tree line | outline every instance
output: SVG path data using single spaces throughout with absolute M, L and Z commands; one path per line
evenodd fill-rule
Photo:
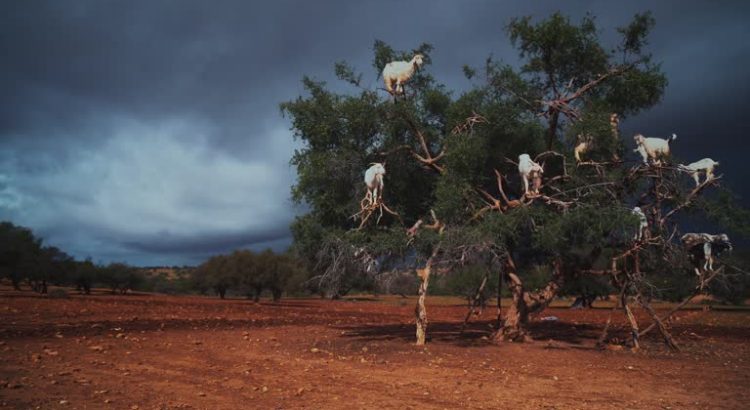
M 192 278 L 192 282 L 195 289 L 204 294 L 210 291 L 215 292 L 220 298 L 224 299 L 228 293 L 234 293 L 258 301 L 264 291 L 269 291 L 274 301 L 278 301 L 284 292 L 295 292 L 301 290 L 301 284 L 304 280 L 304 269 L 297 259 L 290 253 L 276 253 L 268 249 L 262 252 L 257 253 L 250 250 L 237 250 L 230 254 L 213 256 L 196 268 Z
M 227 254 L 212 256 L 197 267 L 183 267 L 143 269 L 120 262 L 106 264 L 94 263 L 91 259 L 77 260 L 55 246 L 46 246 L 30 229 L 7 222 L 0 222 L 0 278 L 6 278 L 17 291 L 24 286 L 41 294 L 46 294 L 50 285 L 72 287 L 84 294 L 90 294 L 93 287 L 105 288 L 114 293 L 125 294 L 129 291 L 143 291 L 170 294 L 214 294 L 224 299 L 227 295 L 243 296 L 257 301 L 265 291 L 276 301 L 284 294 L 303 295 L 315 294 L 335 298 L 351 293 L 391 294 L 405 296 L 415 296 L 418 281 L 414 273 L 396 269 L 374 276 L 352 270 L 335 294 L 328 293 L 326 286 L 314 268 L 308 268 L 306 261 L 291 251 L 278 254 L 269 249 L 261 252 L 240 250 Z M 483 301 L 492 298 L 497 290 L 498 272 L 488 272 L 484 265 L 472 265 L 455 269 L 451 275 L 440 277 L 430 283 L 430 292 L 437 295 L 455 295 L 470 300 L 478 295 Z M 616 291 L 605 278 L 580 276 L 567 281 L 559 296 L 573 296 L 584 307 L 589 307 L 596 298 L 612 294 Z M 743 303 L 750 289 L 750 279 L 737 274 L 712 284 L 706 291 L 720 301 L 727 303 Z M 692 285 L 679 271 L 663 275 L 652 296 L 664 300 L 677 301 L 689 294 Z M 540 266 L 534 266 L 523 272 L 530 286 L 541 286 L 547 275 Z M 744 266 L 749 265 L 750 255 L 745 251 L 740 251 L 731 256 L 731 262 Z M 480 290 L 483 277 L 488 274 L 490 278 Z M 506 288 L 504 297 L 510 296 Z
M 7 222 L 0 222 L 0 276 L 8 279 L 15 290 L 20 290 L 22 285 L 27 285 L 35 292 L 46 294 L 50 285 L 61 286 L 72 286 L 86 294 L 90 294 L 92 287 L 96 284 L 108 287 L 114 293 L 123 293 L 143 286 L 147 280 L 136 268 L 125 263 L 117 262 L 106 265 L 96 264 L 89 259 L 79 261 L 55 246 L 44 246 L 42 239 L 37 237 L 30 229 Z
M 19 290 L 25 287 L 41 294 L 47 294 L 50 286 L 72 287 L 85 294 L 90 294 L 94 287 L 108 288 L 113 294 L 125 294 L 130 291 L 150 291 L 173 294 L 197 293 L 204 294 L 214 292 L 223 299 L 229 294 L 242 295 L 258 300 L 264 291 L 268 291 L 274 300 L 279 300 L 284 292 L 295 292 L 302 288 L 300 284 L 306 279 L 302 266 L 291 253 L 278 254 L 269 249 L 258 253 L 248 250 L 239 250 L 230 254 L 213 256 L 196 268 L 186 268 L 171 269 L 172 275 L 163 269 L 143 269 L 120 261 L 107 264 L 95 263 L 89 258 L 80 261 L 55 246 L 45 246 L 42 239 L 38 237 L 30 229 L 7 222 L 0 222 L 0 277 L 8 280 L 14 289 Z

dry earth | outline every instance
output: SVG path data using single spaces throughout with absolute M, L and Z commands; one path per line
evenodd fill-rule
M 458 333 L 465 308 L 459 301 L 434 298 L 428 306 L 431 339 L 427 347 L 413 346 L 413 299 L 388 298 L 376 301 L 328 301 L 312 299 L 289 299 L 276 304 L 194 297 L 138 295 L 117 296 L 99 295 L 49 299 L 24 292 L 0 291 L 0 405 L 6 408 L 127 409 L 237 409 L 242 408 L 313 409 L 408 408 L 563 409 L 595 408 L 662 409 L 750 408 L 750 311 L 682 311 L 672 325 L 683 352 L 670 354 L 652 335 L 640 351 L 620 350 L 597 351 L 592 347 L 610 310 L 605 308 L 587 310 L 549 309 L 542 316 L 558 316 L 558 321 L 543 321 L 537 316 L 531 324 L 534 343 L 493 345 L 488 342 L 494 312 L 489 310 L 474 320 L 466 333 Z M 625 337 L 625 320 L 619 312 L 614 317 L 618 336 Z

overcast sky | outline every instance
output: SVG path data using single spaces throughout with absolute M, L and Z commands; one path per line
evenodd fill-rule
M 380 38 L 398 49 L 410 49 L 425 41 L 435 46 L 429 71 L 450 88 L 460 90 L 470 86 L 461 73 L 462 65 L 480 66 L 489 55 L 513 63 L 518 59 L 503 30 L 512 17 L 527 15 L 542 18 L 559 9 L 577 21 L 587 12 L 595 14 L 604 39 L 614 39 L 614 27 L 626 24 L 636 12 L 652 9 L 657 23 L 649 46 L 670 80 L 662 105 L 623 123 L 622 132 L 661 136 L 676 132 L 680 138 L 673 145 L 676 155 L 693 160 L 708 156 L 720 161 L 727 184 L 742 194 L 744 203 L 750 206 L 746 152 L 750 136 L 745 104 L 750 96 L 750 2 L 678 1 L 583 2 L 387 1 L 120 1 L 68 1 L 5 1 L 0 4 L 0 217 L 30 228 L 46 241 L 80 258 L 89 256 L 99 262 L 124 261 L 139 265 L 195 264 L 212 254 L 245 247 L 284 249 L 291 241 L 288 225 L 299 210 L 288 198 L 295 174 L 288 161 L 295 147 L 288 120 L 281 117 L 277 104 L 300 96 L 302 75 L 333 82 L 333 62 L 344 59 L 366 73 L 365 86 L 381 86 L 371 66 L 372 42 Z

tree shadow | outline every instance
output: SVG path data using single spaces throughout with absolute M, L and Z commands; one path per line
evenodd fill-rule
M 427 340 L 430 341 L 468 347 L 473 346 L 490 344 L 495 330 L 495 320 L 490 320 L 470 322 L 463 330 L 461 322 L 430 322 L 427 331 Z M 532 339 L 538 341 L 553 341 L 576 346 L 590 346 L 596 341 L 600 334 L 602 327 L 598 325 L 572 323 L 559 321 L 535 321 L 528 324 L 527 329 Z M 365 341 L 381 341 L 400 340 L 406 342 L 415 342 L 415 325 L 411 323 L 392 323 L 385 324 L 342 326 L 335 327 L 346 337 L 359 339 Z

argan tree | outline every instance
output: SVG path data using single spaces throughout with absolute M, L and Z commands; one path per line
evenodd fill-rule
M 307 205 L 311 212 L 297 218 L 292 225 L 296 250 L 305 257 L 318 285 L 331 296 L 363 277 L 374 277 L 391 267 L 413 266 L 420 281 L 416 320 L 418 345 L 425 342 L 427 320 L 425 302 L 431 274 L 448 274 L 460 265 L 482 265 L 500 274 L 497 289 L 508 286 L 513 303 L 498 320 L 497 340 L 524 340 L 529 315 L 546 307 L 564 286 L 586 277 L 606 278 L 622 295 L 623 309 L 630 315 L 627 295 L 640 296 L 657 285 L 660 275 L 679 271 L 687 282 L 696 280 L 684 263 L 667 263 L 662 256 L 673 262 L 688 260 L 677 244 L 676 214 L 689 210 L 700 211 L 700 196 L 719 182 L 718 178 L 690 191 L 683 175 L 667 164 L 647 166 L 627 160 L 626 142 L 612 118 L 624 119 L 658 103 L 668 82 L 646 49 L 648 34 L 655 21 L 647 12 L 636 15 L 628 25 L 617 29 L 621 40 L 609 48 L 602 44 L 594 17 L 586 16 L 577 24 L 558 13 L 536 23 L 529 17 L 513 19 L 507 29 L 511 41 L 518 50 L 523 64 L 517 68 L 489 58 L 481 69 L 463 67 L 471 89 L 458 95 L 429 75 L 431 46 L 425 43 L 410 51 L 397 51 L 381 41 L 375 41 L 373 66 L 376 76 L 390 60 L 409 60 L 416 52 L 425 56 L 423 66 L 407 85 L 405 95 L 394 98 L 381 90 L 362 87 L 363 75 L 345 62 L 335 64 L 336 76 L 350 85 L 350 93 L 334 93 L 322 82 L 303 77 L 306 95 L 280 105 L 283 113 L 290 118 L 295 137 L 303 143 L 290 160 L 298 171 L 298 182 L 292 189 L 293 200 Z M 385 189 L 380 203 L 373 207 L 362 201 L 366 194 L 362 174 L 372 162 L 386 163 Z M 525 152 L 545 167 L 542 178 L 536 180 L 539 194 L 524 194 L 515 160 Z M 647 212 L 651 229 L 645 240 L 633 240 L 639 221 L 630 210 L 637 204 Z M 590 142 L 585 162 L 575 162 L 571 150 L 581 137 Z M 645 296 L 637 299 L 648 307 Z

